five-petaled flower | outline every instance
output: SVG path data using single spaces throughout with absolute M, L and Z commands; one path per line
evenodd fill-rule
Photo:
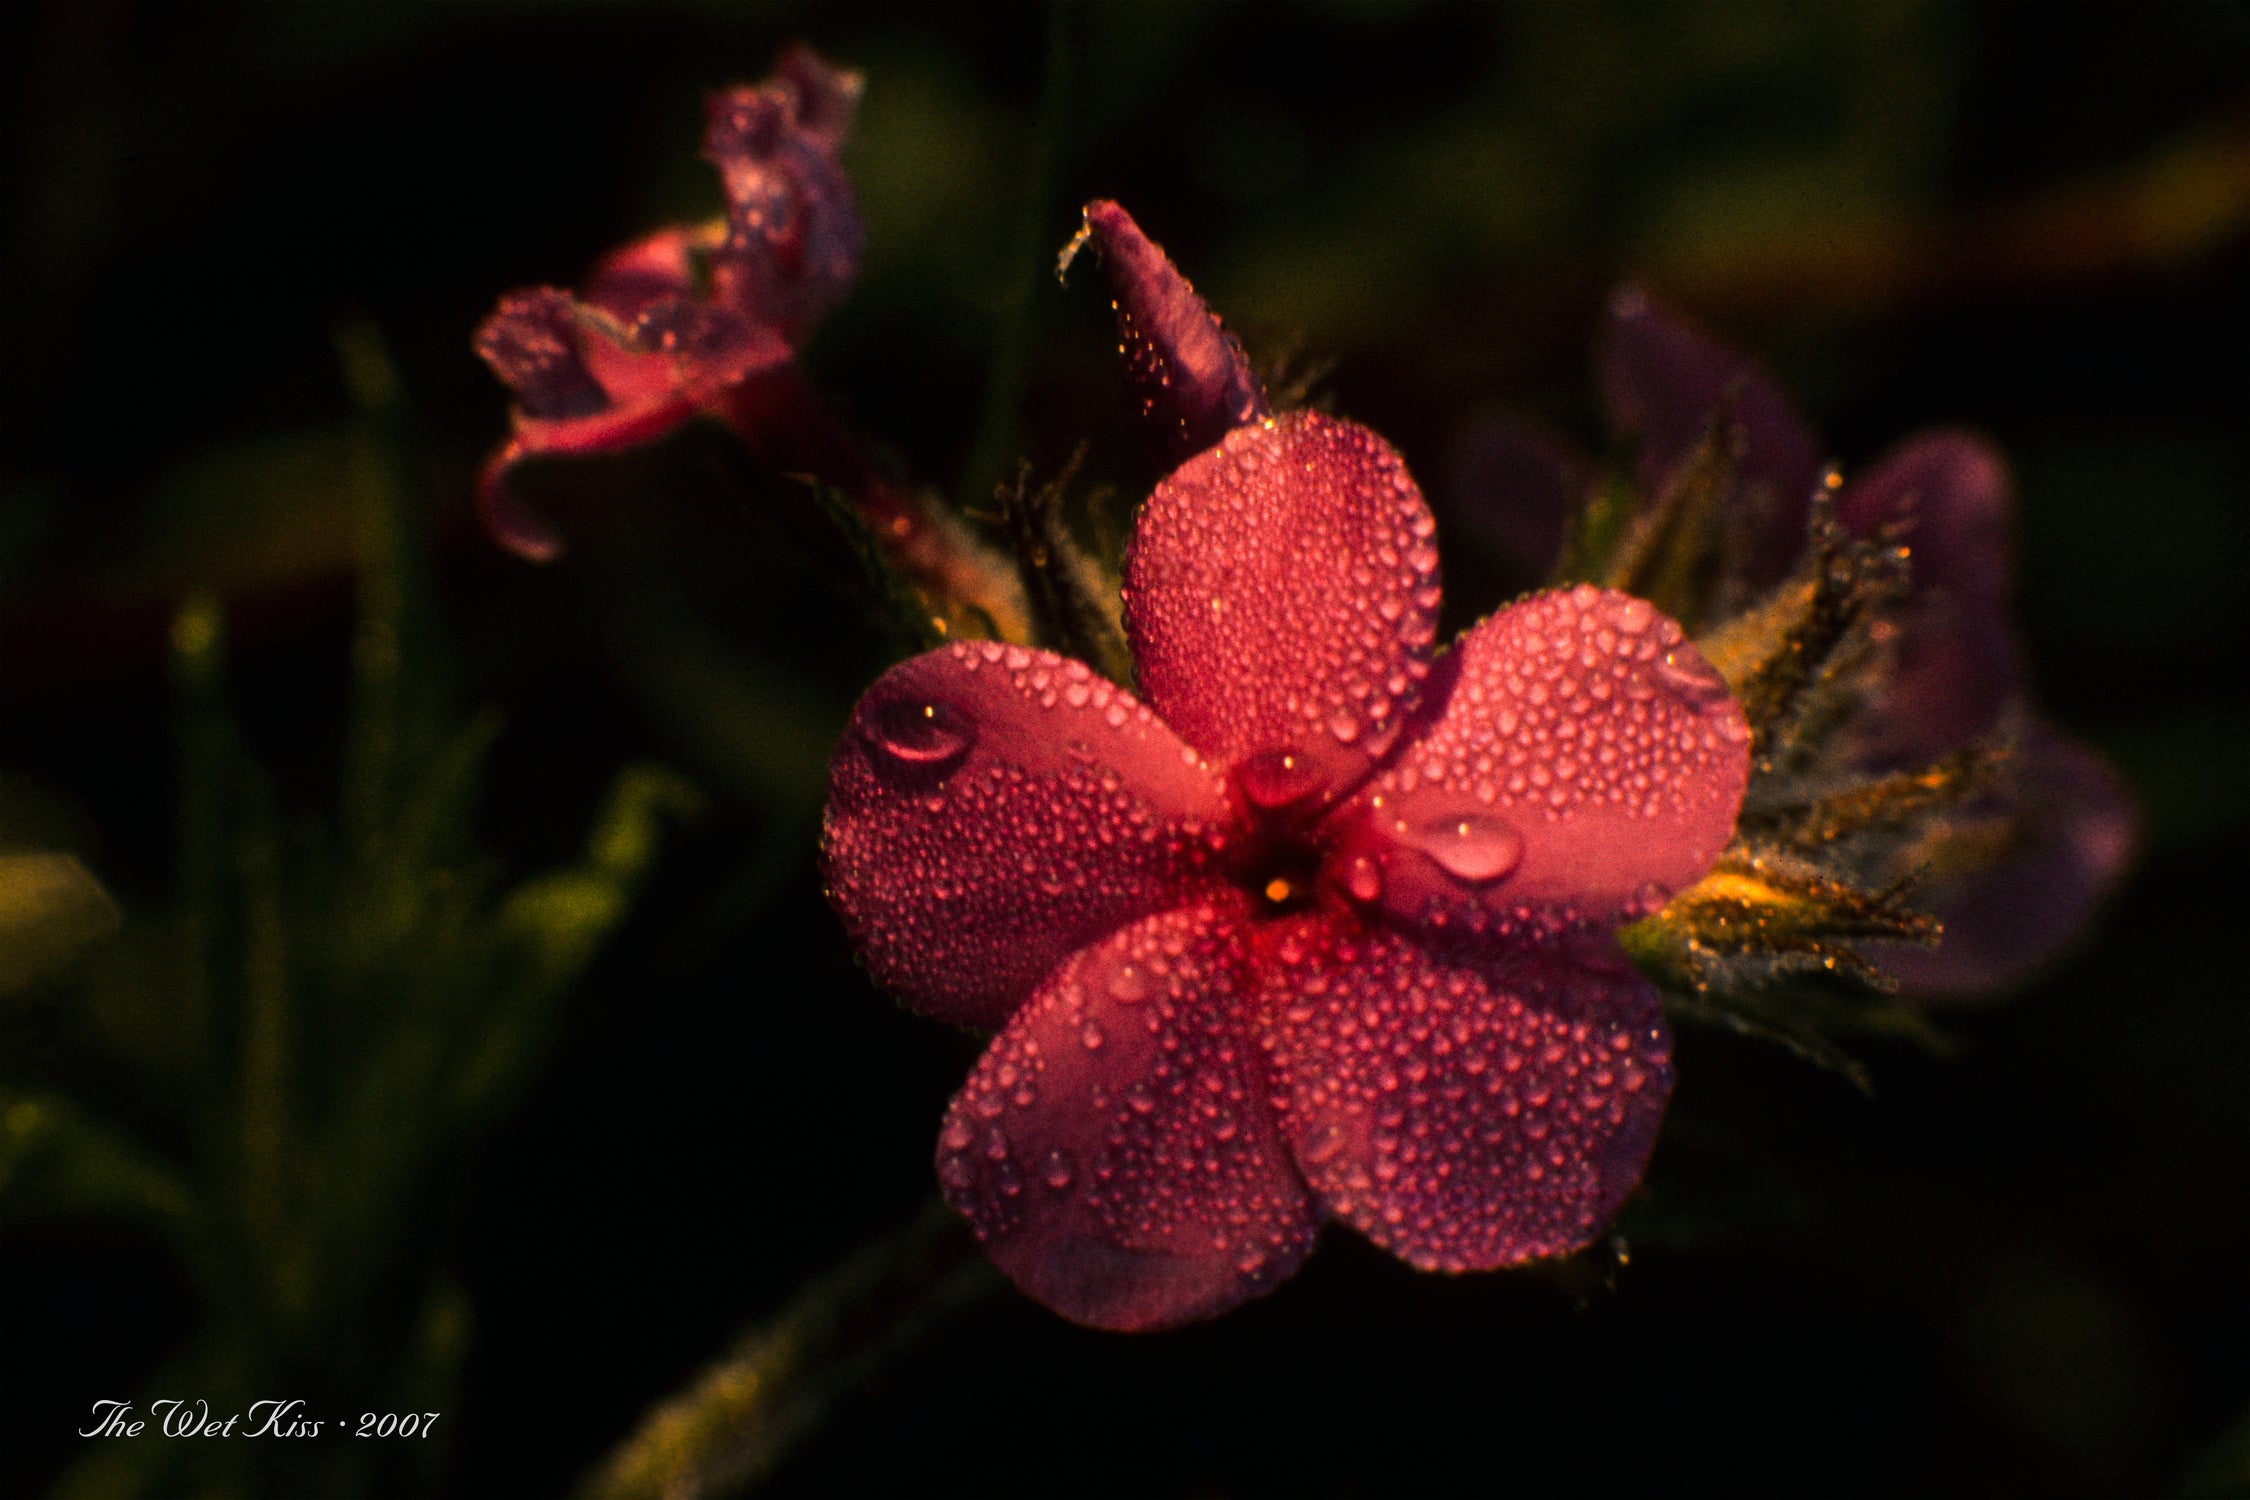
M 1835 493 L 1835 518 L 1854 536 L 1899 535 L 1911 553 L 1910 589 L 1880 624 L 1893 649 L 1892 668 L 1841 739 L 1840 777 L 1912 769 L 1996 736 L 2013 744 L 2000 783 L 1952 819 L 1953 850 L 1917 843 L 1891 868 L 1867 872 L 1874 883 L 1910 876 L 1945 930 L 1936 948 L 1896 948 L 1881 959 L 1912 997 L 1935 999 L 1984 994 L 2024 980 L 2064 949 L 2127 867 L 2136 841 L 2133 798 L 2101 756 L 2062 733 L 2032 710 L 2009 608 L 2011 482 L 2002 455 L 1975 433 L 1942 428 L 1910 436 Z M 1734 424 L 1735 463 L 1724 521 L 1736 534 L 1744 584 L 1756 591 L 1778 582 L 1804 545 L 1810 498 L 1822 482 L 1821 446 L 1786 394 L 1754 360 L 1720 343 L 1636 287 L 1615 296 L 1597 349 L 1601 400 L 1613 439 L 1634 446 L 1634 482 L 1643 497 L 1659 495 L 1691 458 L 1723 406 Z M 1495 418 L 1476 429 L 1460 454 L 1455 487 L 1504 548 L 1533 569 L 1551 565 L 1567 518 L 1598 481 L 1593 465 L 1556 439 L 1514 418 Z
M 659 438 L 699 414 L 713 415 L 753 440 L 766 431 L 825 424 L 787 377 L 790 362 L 815 323 L 842 298 L 856 274 L 864 233 L 838 155 L 862 90 L 859 74 L 831 67 L 801 46 L 784 55 L 772 80 L 716 92 L 708 101 L 704 152 L 722 176 L 727 214 L 708 224 L 667 228 L 601 260 L 580 295 L 547 286 L 509 293 L 477 333 L 476 348 L 517 397 L 513 436 L 486 462 L 478 492 L 486 524 L 499 541 L 522 555 L 544 561 L 560 548 L 552 529 L 520 503 L 508 484 L 515 465 L 532 455 L 612 452 Z M 804 433 L 782 435 L 802 447 Z
M 958 643 L 899 664 L 864 696 L 834 757 L 823 850 L 831 896 L 873 975 L 909 1006 L 996 1035 L 944 1119 L 937 1158 L 943 1190 L 1018 1285 L 1068 1318 L 1119 1330 L 1167 1326 L 1215 1314 L 1290 1275 L 1331 1215 L 1421 1269 L 1480 1270 L 1575 1250 L 1599 1234 L 1643 1172 L 1672 1084 L 1669 1037 L 1654 988 L 1622 957 L 1611 932 L 1699 878 L 1730 839 L 1749 770 L 1741 708 L 1674 622 L 1635 598 L 1586 586 L 1518 601 L 1437 653 L 1438 561 L 1432 516 L 1396 452 L 1367 428 L 1306 411 L 1270 417 L 1232 342 L 1121 210 L 1089 209 L 1160 435 L 1194 451 L 1160 483 L 1140 514 L 1125 563 L 1125 619 L 1143 694 L 1137 698 L 1073 659 L 1001 642 Z

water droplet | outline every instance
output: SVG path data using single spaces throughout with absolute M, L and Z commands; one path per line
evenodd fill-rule
M 1732 695 L 1723 678 L 1691 647 L 1683 645 L 1665 651 L 1655 664 L 1654 673 L 1660 681 L 1693 707 L 1708 710 L 1730 702 Z
M 1146 999 L 1149 992 L 1147 976 L 1139 966 L 1130 962 L 1122 962 L 1112 970 L 1106 986 L 1111 997 L 1121 1003 L 1134 1004 Z
M 1306 757 L 1284 749 L 1253 755 L 1241 763 L 1235 774 L 1244 795 L 1254 806 L 1269 811 L 1289 806 L 1315 793 L 1324 782 Z
M 1362 855 L 1353 857 L 1347 869 L 1345 883 L 1346 889 L 1353 898 L 1363 903 L 1373 903 L 1381 897 L 1383 885 L 1381 871 L 1373 859 Z
M 1096 1022 L 1089 1020 L 1081 1028 L 1080 1039 L 1084 1048 L 1090 1052 L 1099 1050 L 1104 1044 L 1106 1037 L 1101 1027 Z
M 1046 1156 L 1042 1176 L 1047 1186 L 1058 1192 L 1067 1190 L 1073 1181 L 1075 1171 L 1072 1159 L 1066 1151 L 1058 1147 L 1049 1151 Z
M 1473 884 L 1487 884 L 1506 876 L 1518 866 L 1524 853 L 1524 839 L 1513 827 L 1494 817 L 1478 814 L 1460 814 L 1408 825 L 1401 840 L 1422 851 L 1454 878 Z
M 899 767 L 920 771 L 945 770 L 964 758 L 975 743 L 975 729 L 968 717 L 944 702 L 908 698 L 884 706 L 875 713 L 868 733 L 875 748 Z

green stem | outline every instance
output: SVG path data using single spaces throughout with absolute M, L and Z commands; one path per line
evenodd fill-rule
M 936 1329 L 943 1321 L 1000 1283 L 956 1213 L 934 1199 L 912 1222 L 804 1286 L 776 1315 L 742 1334 L 729 1353 L 703 1371 L 683 1391 L 654 1407 L 579 1491 L 581 1500 L 690 1500 L 748 1489 L 763 1479 L 853 1391 Z

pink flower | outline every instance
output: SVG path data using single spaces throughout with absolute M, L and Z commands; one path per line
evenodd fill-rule
M 536 455 L 610 452 L 654 440 L 701 413 L 716 416 L 752 436 L 768 425 L 767 407 L 803 405 L 786 368 L 816 322 L 842 298 L 856 274 L 864 234 L 838 156 L 860 93 L 861 79 L 797 47 L 783 58 L 772 80 L 718 92 L 709 98 L 704 154 L 721 172 L 728 212 L 721 222 L 665 229 L 604 258 L 579 295 L 547 286 L 507 294 L 476 335 L 476 349 L 517 396 L 513 437 L 485 464 L 479 502 L 494 537 L 522 555 L 544 561 L 560 549 L 554 533 L 516 500 L 507 482 L 516 463 Z
M 1922 766 L 1999 730 L 2013 731 L 2016 748 L 2005 788 L 1966 809 L 1968 819 L 2013 826 L 2015 843 L 2002 857 L 1973 871 L 1930 871 L 1926 899 L 1945 926 L 1936 949 L 1896 949 L 1881 960 L 1915 996 L 1958 997 L 2004 988 L 2030 976 L 2074 939 L 2132 858 L 2135 821 L 2131 795 L 2102 758 L 2042 720 L 2031 708 L 2009 610 L 2011 481 L 1999 452 L 1974 433 L 1939 429 L 1912 436 L 1843 486 L 1835 501 L 1838 521 L 1859 537 L 1896 526 L 1910 550 L 1911 591 L 1886 622 L 1896 650 L 1894 673 L 1852 726 L 1849 770 L 1878 772 Z M 1720 343 L 1636 288 L 1615 297 L 1598 346 L 1599 386 L 1612 437 L 1635 445 L 1635 478 L 1643 496 L 1657 495 L 1693 453 L 1723 402 L 1730 402 L 1739 448 L 1728 522 L 1745 536 L 1745 581 L 1755 589 L 1779 582 L 1803 546 L 1810 502 L 1824 469 L 1818 442 L 1789 399 L 1754 360 Z M 1533 567 L 1551 562 L 1566 512 L 1583 502 L 1594 469 L 1557 439 L 1513 421 L 1499 419 L 1473 435 L 1459 472 L 1465 498 L 1491 522 L 1502 546 Z
M 1081 662 L 1020 646 L 962 642 L 901 663 L 862 698 L 833 760 L 824 853 L 831 896 L 874 978 L 923 1014 L 997 1034 L 946 1115 L 937 1156 L 943 1190 L 1022 1289 L 1070 1319 L 1114 1329 L 1160 1328 L 1214 1315 L 1289 1276 L 1332 1216 L 1424 1270 L 1483 1270 L 1577 1249 L 1598 1235 L 1642 1173 L 1671 1088 L 1670 1040 L 1654 990 L 1621 955 L 1611 931 L 1699 878 L 1730 838 L 1749 770 L 1741 709 L 1673 622 L 1632 597 L 1587 587 L 1523 599 L 1437 653 L 1438 561 L 1430 512 L 1396 452 L 1365 427 L 1300 411 L 1225 424 L 1159 484 L 1140 515 L 1125 563 L 1125 618 L 1144 697 L 1113 686 Z M 1156 359 L 1193 360 L 1169 328 L 1217 326 L 1131 220 L 1098 204 L 1088 217 Z M 1265 406 L 1237 363 L 1151 406 L 1159 434 L 1193 430 L 1215 408 Z

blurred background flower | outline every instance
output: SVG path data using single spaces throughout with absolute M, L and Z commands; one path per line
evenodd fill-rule
M 802 354 L 808 376 L 899 473 L 980 508 L 1022 456 L 1050 474 L 1084 441 L 1087 533 L 1115 538 L 1157 475 L 1119 395 L 1105 299 L 1049 274 L 1086 198 L 1123 199 L 1264 363 L 1335 360 L 1326 399 L 1392 440 L 1431 492 L 1447 554 L 1447 635 L 1536 580 L 1471 533 L 1447 465 L 1455 438 L 1496 405 L 1595 432 L 1584 344 L 1611 287 L 1630 276 L 1768 364 L 1849 468 L 1933 422 L 1975 427 L 2015 464 L 2025 671 L 2048 717 L 2119 766 L 2145 808 L 2145 859 L 2076 960 L 1999 1007 L 1946 1017 L 1953 1055 L 1873 1047 L 1874 1103 L 1769 1048 L 1682 1028 L 1674 1109 L 1615 1257 L 1522 1277 L 1419 1278 L 1343 1237 L 1279 1293 L 1206 1328 L 1123 1342 L 990 1298 L 866 1380 L 830 1387 L 769 1476 L 786 1492 L 1242 1494 L 1653 1488 L 1691 1474 L 1844 1493 L 2212 1494 L 2250 1473 L 2249 1011 L 2225 941 L 2239 898 L 2250 707 L 2234 684 L 2250 549 L 2238 326 L 2250 254 L 2250 17 L 2240 5 L 1960 7 L 1827 5 L 837 7 L 783 6 L 17 6 L 0 19 L 6 194 L 0 261 L 0 762 L 11 774 L 0 854 L 38 851 L 75 926 L 0 1004 L 0 1083 L 96 1112 L 169 1173 L 198 1162 L 192 1121 L 226 1099 L 154 1038 L 119 1053 L 120 997 L 165 997 L 137 956 L 184 902 L 172 622 L 191 595 L 223 599 L 234 731 L 270 792 L 279 869 L 368 813 L 337 805 L 368 655 L 364 533 L 375 443 L 427 551 L 443 723 L 495 709 L 487 775 L 444 830 L 492 896 L 579 861 L 622 767 L 674 767 L 706 805 L 636 877 L 638 899 L 551 1010 L 553 1044 L 509 1106 L 424 1161 L 386 1264 L 458 1289 L 458 1363 L 440 1462 L 358 1476 L 377 1492 L 560 1493 L 729 1338 L 923 1200 L 928 1130 L 976 1047 L 901 1019 L 854 969 L 813 873 L 824 762 L 856 696 L 897 653 L 815 501 L 715 428 L 520 478 L 573 547 L 543 571 L 491 549 L 473 520 L 474 477 L 507 412 L 467 339 L 503 287 L 570 283 L 612 245 L 723 206 L 696 146 L 706 90 L 756 78 L 797 39 L 868 79 L 844 158 L 868 232 L 860 282 Z M 220 1329 L 203 1279 L 146 1215 L 19 1194 L 0 1191 L 9 1389 L 0 1411 L 0 1488 L 39 1493 L 86 1456 L 75 1431 L 96 1396 L 153 1395 Z M 397 398 L 370 406 L 337 327 L 376 330 Z M 82 1155 L 59 1181 L 141 1189 L 166 1181 Z M 401 1389 L 368 1376 L 337 1391 L 357 1415 Z M 264 1470 L 231 1487 L 302 1491 L 327 1481 Z M 148 1091 L 149 1068 L 188 1085 L 179 1109 Z

